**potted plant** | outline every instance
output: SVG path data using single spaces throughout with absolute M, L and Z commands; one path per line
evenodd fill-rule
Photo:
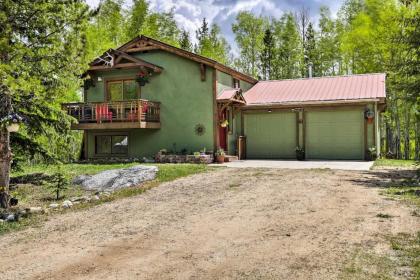
M 147 82 L 148 84 L 149 82 L 149 73 L 147 72 L 142 71 L 140 72 L 139 72 L 136 79 L 137 83 L 141 86 L 145 86 Z
M 372 123 L 374 118 L 375 114 L 371 109 L 367 109 L 365 112 L 365 117 L 367 120 L 367 121 L 369 124 Z
M 17 132 L 19 129 L 20 128 L 20 124 L 23 120 L 23 118 L 17 114 L 15 113 L 13 113 L 9 115 L 0 120 L 0 123 L 2 127 L 6 128 L 8 132 Z
M 221 148 L 217 149 L 217 150 L 215 154 L 216 156 L 216 161 L 219 163 L 224 163 L 225 157 L 225 151 Z
M 370 147 L 368 150 L 368 159 L 369 161 L 373 161 L 376 160 L 377 156 L 376 151 L 376 147 Z
M 303 147 L 296 147 L 296 156 L 297 160 L 303 161 L 304 159 L 305 161 L 305 151 Z
M 228 120 L 225 120 L 221 122 L 220 126 L 224 128 L 226 128 L 229 124 Z

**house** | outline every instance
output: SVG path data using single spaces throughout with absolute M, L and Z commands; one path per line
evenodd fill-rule
M 296 146 L 305 149 L 307 159 L 366 159 L 369 149 L 379 147 L 379 114 L 385 105 L 385 74 L 373 74 L 275 81 L 259 81 L 215 61 L 144 36 L 139 36 L 115 50 L 109 50 L 89 64 L 84 87 L 84 99 L 82 103 L 63 104 L 63 108 L 78 121 L 72 128 L 84 131 L 83 156 L 88 159 L 101 158 L 113 158 L 152 157 L 161 149 L 190 153 L 206 149 L 209 153 L 221 147 L 230 155 L 238 155 L 242 158 L 296 158 Z

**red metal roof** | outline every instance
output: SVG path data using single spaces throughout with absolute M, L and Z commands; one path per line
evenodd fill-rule
M 235 95 L 238 91 L 238 89 L 225 89 L 217 96 L 217 100 L 228 100 L 234 97 Z
M 267 81 L 260 81 L 244 94 L 245 99 L 248 105 L 279 103 L 308 102 L 331 101 L 352 101 L 366 99 L 372 99 L 385 98 L 385 73 L 369 74 L 343 76 L 321 77 L 302 79 L 287 80 Z

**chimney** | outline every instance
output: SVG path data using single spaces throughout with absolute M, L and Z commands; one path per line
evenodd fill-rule
M 312 69 L 313 65 L 312 62 L 309 62 L 308 65 L 308 77 L 311 78 L 312 78 Z

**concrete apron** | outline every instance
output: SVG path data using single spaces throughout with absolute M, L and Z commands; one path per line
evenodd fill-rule
M 219 164 L 210 164 L 210 166 L 230 167 L 235 168 L 268 168 L 291 169 L 324 169 L 347 170 L 361 170 L 363 171 L 370 170 L 373 164 L 373 161 L 362 161 L 340 160 L 310 160 L 306 161 L 286 160 L 241 160 Z

